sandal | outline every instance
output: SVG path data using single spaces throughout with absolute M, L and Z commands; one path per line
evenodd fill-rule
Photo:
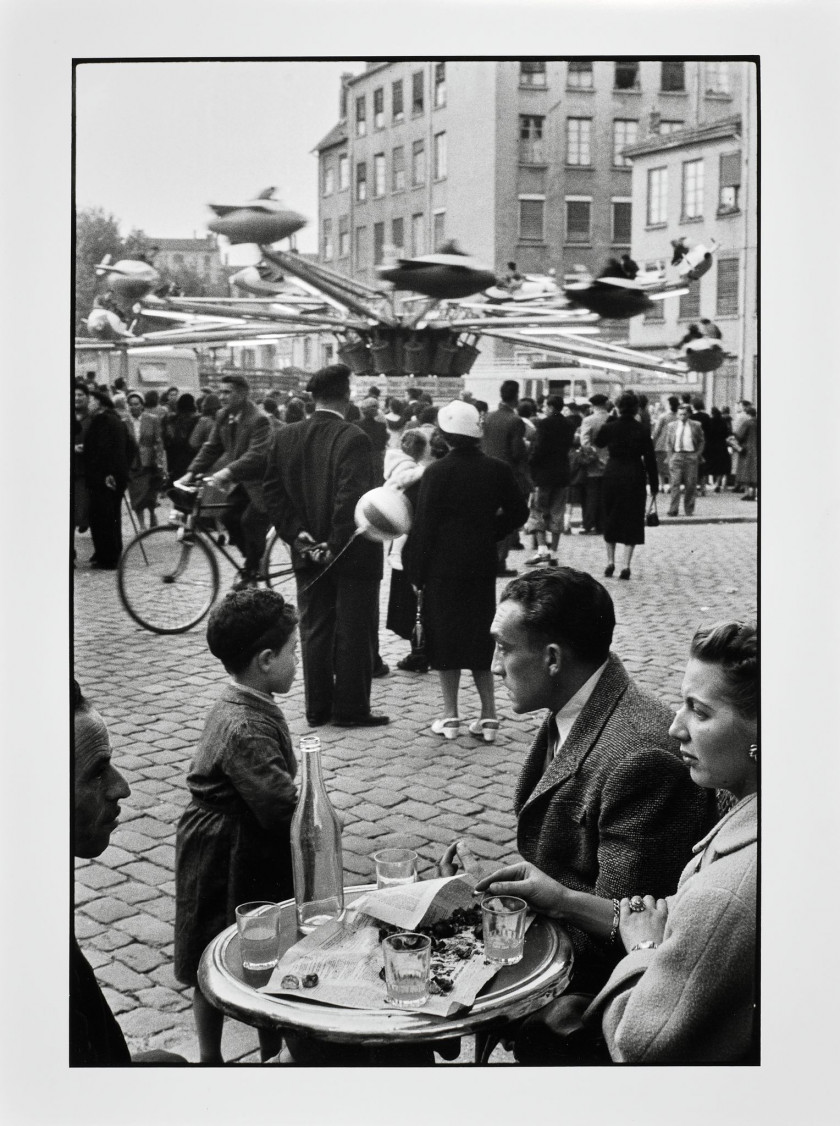
M 494 718 L 479 718 L 469 724 L 468 730 L 472 735 L 482 739 L 486 743 L 493 743 L 500 725 L 499 720 Z
M 438 719 L 433 722 L 431 729 L 434 734 L 443 735 L 446 739 L 451 740 L 455 738 L 459 734 L 461 721 L 458 717 L 450 718 Z

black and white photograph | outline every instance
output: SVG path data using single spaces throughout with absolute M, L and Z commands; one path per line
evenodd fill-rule
M 539 35 L 550 5 L 530 4 L 531 35 L 485 35 L 421 36 L 328 34 L 261 39 L 258 51 L 220 35 L 157 34 L 72 36 L 56 92 L 62 157 L 55 255 L 29 231 L 33 257 L 62 277 L 59 300 L 38 306 L 40 327 L 72 361 L 66 391 L 50 390 L 51 561 L 33 564 L 33 580 L 52 584 L 67 647 L 50 655 L 50 692 L 59 815 L 44 858 L 60 908 L 49 961 L 61 1010 L 49 1031 L 50 1061 L 73 1094 L 63 1121 L 97 1122 L 82 1093 L 98 1084 L 143 1093 L 116 1121 L 215 1121 L 226 1097 L 256 1092 L 254 1122 L 283 1113 L 289 1122 L 502 1121 L 562 1090 L 591 1123 L 612 1122 L 624 1087 L 638 1117 L 645 1087 L 687 1100 L 687 1123 L 706 1097 L 721 1122 L 773 1121 L 758 1105 L 793 1029 L 779 980 L 782 899 L 796 943 L 817 873 L 791 885 L 793 852 L 782 858 L 786 802 L 806 803 L 805 770 L 785 775 L 775 709 L 789 694 L 776 662 L 791 577 L 809 600 L 824 560 L 788 554 L 804 513 L 788 500 L 807 479 L 778 441 L 813 409 L 812 391 L 780 359 L 801 327 L 803 361 L 810 351 L 808 319 L 795 320 L 806 280 L 788 259 L 767 167 L 778 162 L 779 55 L 743 16 L 732 35 L 642 35 L 658 6 L 633 6 L 639 33 Z M 791 288 L 784 343 L 776 344 L 779 270 Z M 790 1105 L 778 1121 L 828 1122 L 819 1098 L 798 1116 Z M 784 511 L 784 553 L 767 547 Z

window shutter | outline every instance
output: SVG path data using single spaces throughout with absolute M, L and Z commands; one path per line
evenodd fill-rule
M 717 315 L 737 315 L 739 303 L 739 260 L 735 258 L 719 259 L 717 266 L 717 296 L 716 311 Z
M 720 159 L 720 187 L 725 187 L 740 186 L 741 182 L 741 151 L 738 152 L 721 154 Z

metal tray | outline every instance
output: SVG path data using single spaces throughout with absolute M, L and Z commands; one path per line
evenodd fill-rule
M 471 1009 L 449 1018 L 385 1009 L 349 1009 L 306 1000 L 258 993 L 258 988 L 268 982 L 270 972 L 258 974 L 242 968 L 236 925 L 225 930 L 205 949 L 198 971 L 199 986 L 206 997 L 223 1012 L 251 1026 L 294 1029 L 322 1040 L 367 1045 L 446 1039 L 505 1024 L 537 1010 L 564 991 L 568 984 L 572 965 L 572 947 L 566 931 L 555 921 L 538 916 L 527 931 L 523 961 L 503 968 L 484 986 Z M 281 904 L 281 955 L 298 940 L 293 899 Z M 344 889 L 347 903 L 372 888 L 368 885 Z

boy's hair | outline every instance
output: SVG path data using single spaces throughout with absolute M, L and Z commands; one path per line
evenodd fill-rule
M 220 660 L 228 672 L 235 674 L 243 672 L 258 653 L 266 649 L 277 650 L 284 647 L 299 620 L 296 611 L 278 592 L 268 589 L 250 588 L 242 591 L 231 592 L 212 610 L 207 629 L 207 642 L 211 653 Z

